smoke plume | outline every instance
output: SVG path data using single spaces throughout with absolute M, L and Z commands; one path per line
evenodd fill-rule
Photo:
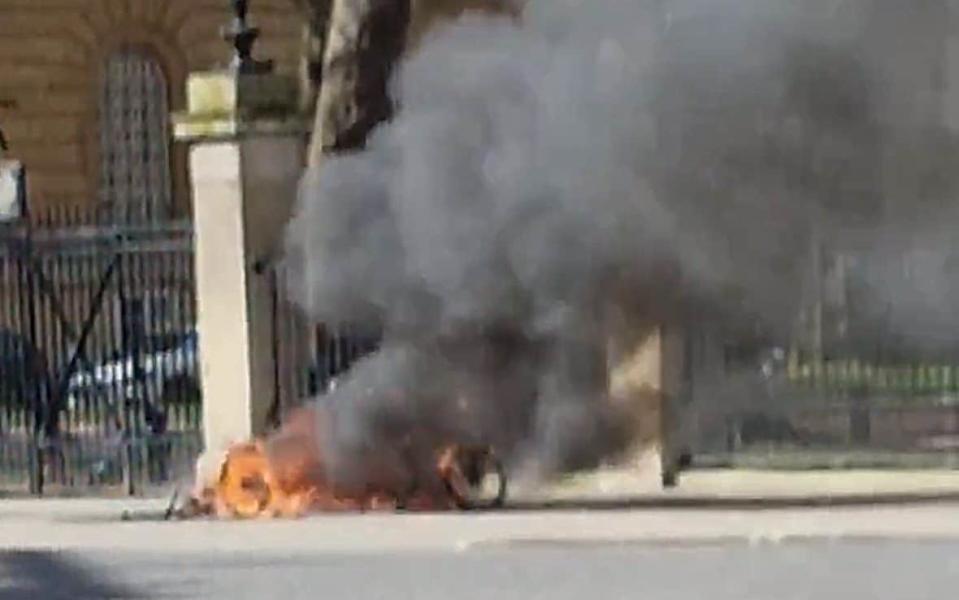
M 607 347 L 642 336 L 652 324 L 708 322 L 731 329 L 760 326 L 773 337 L 789 336 L 804 297 L 810 244 L 837 238 L 844 231 L 879 232 L 892 197 L 905 199 L 922 184 L 898 179 L 884 165 L 908 144 L 912 158 L 935 153 L 920 129 L 939 127 L 925 119 L 911 56 L 881 42 L 893 23 L 904 48 L 925 36 L 918 10 L 888 6 L 911 3 L 763 0 L 531 0 L 520 23 L 475 16 L 435 31 L 397 71 L 392 90 L 400 108 L 392 122 L 377 129 L 362 152 L 334 157 L 303 179 L 297 213 L 288 231 L 287 259 L 297 298 L 313 317 L 324 322 L 376 324 L 385 332 L 385 344 L 325 399 L 334 416 L 329 453 L 346 475 L 351 455 L 410 433 L 492 441 L 511 459 L 535 457 L 547 470 L 574 468 L 616 449 L 626 436 L 607 399 Z

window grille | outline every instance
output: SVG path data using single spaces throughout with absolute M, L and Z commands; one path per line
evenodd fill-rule
M 122 50 L 108 57 L 101 86 L 100 109 L 101 175 L 101 199 L 106 218 L 115 223 L 140 224 L 162 220 L 171 213 L 171 190 L 168 85 L 164 72 L 158 62 L 148 54 L 134 50 Z

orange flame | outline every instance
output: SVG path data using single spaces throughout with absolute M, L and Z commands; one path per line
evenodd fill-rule
M 386 459 L 369 461 L 362 474 L 363 484 L 346 489 L 333 486 L 328 478 L 318 442 L 319 416 L 313 409 L 303 409 L 294 413 L 280 430 L 268 438 L 234 445 L 226 453 L 215 481 L 201 482 L 191 501 L 191 513 L 214 515 L 221 518 L 295 517 L 314 511 L 350 511 L 393 510 L 402 507 L 408 510 L 445 510 L 468 507 L 470 487 L 475 484 L 477 465 L 492 455 L 488 448 L 475 448 L 452 444 L 437 448 L 430 465 L 440 486 L 424 485 L 403 491 L 397 482 L 408 480 L 395 464 Z

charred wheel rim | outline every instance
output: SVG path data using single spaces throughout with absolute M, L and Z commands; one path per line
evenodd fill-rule
M 489 449 L 460 449 L 457 453 L 456 464 L 469 486 L 468 493 L 464 495 L 456 487 L 449 476 L 443 478 L 444 484 L 455 505 L 462 510 L 491 509 L 503 507 L 507 493 L 507 479 L 504 466 L 497 456 Z M 484 483 L 491 475 L 496 477 L 496 493 L 491 499 L 475 498 L 474 494 L 481 491 Z

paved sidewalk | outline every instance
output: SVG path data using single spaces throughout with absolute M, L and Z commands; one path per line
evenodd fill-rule
M 0 548 L 148 550 L 217 552 L 238 552 L 254 548 L 266 551 L 377 552 L 396 550 L 456 550 L 505 544 L 606 542 L 699 543 L 738 540 L 757 541 L 807 537 L 959 539 L 959 474 L 948 472 L 850 472 L 793 474 L 720 472 L 688 473 L 676 491 L 649 490 L 641 492 L 641 482 L 621 472 L 604 472 L 574 479 L 537 497 L 528 491 L 518 499 L 529 507 L 545 501 L 568 501 L 566 510 L 532 510 L 482 513 L 323 515 L 290 521 L 216 522 L 212 521 L 164 522 L 159 518 L 165 506 L 165 500 L 0 500 Z M 922 498 L 926 504 L 874 505 L 835 507 L 786 507 L 787 503 L 813 498 L 864 500 L 872 494 L 899 501 Z M 745 500 L 763 498 L 781 501 L 754 511 Z M 612 508 L 616 499 L 630 502 L 627 508 Z M 591 506 L 605 506 L 607 510 L 587 510 Z M 121 519 L 125 511 L 133 520 Z
M 704 508 L 747 507 L 753 508 L 822 505 L 867 505 L 940 501 L 959 501 L 959 471 L 901 471 L 881 470 L 791 471 L 703 470 L 683 473 L 676 488 L 662 489 L 658 477 L 643 469 L 610 468 L 568 477 L 548 485 L 532 485 L 510 481 L 509 507 L 536 508 L 600 508 L 612 506 Z M 0 499 L 0 522 L 18 518 L 65 520 L 101 520 L 117 519 L 125 512 L 134 513 L 134 517 L 158 519 L 168 504 L 169 497 L 147 499 L 47 498 Z
M 650 476 L 648 470 L 606 469 L 568 478 L 554 485 L 526 489 L 519 483 L 511 493 L 514 503 L 529 505 L 543 504 L 550 506 L 585 504 L 632 504 L 638 506 L 753 506 L 820 505 L 959 500 L 959 471 L 902 471 L 880 470 L 791 471 L 707 470 L 682 473 L 678 487 L 662 490 L 657 476 Z

